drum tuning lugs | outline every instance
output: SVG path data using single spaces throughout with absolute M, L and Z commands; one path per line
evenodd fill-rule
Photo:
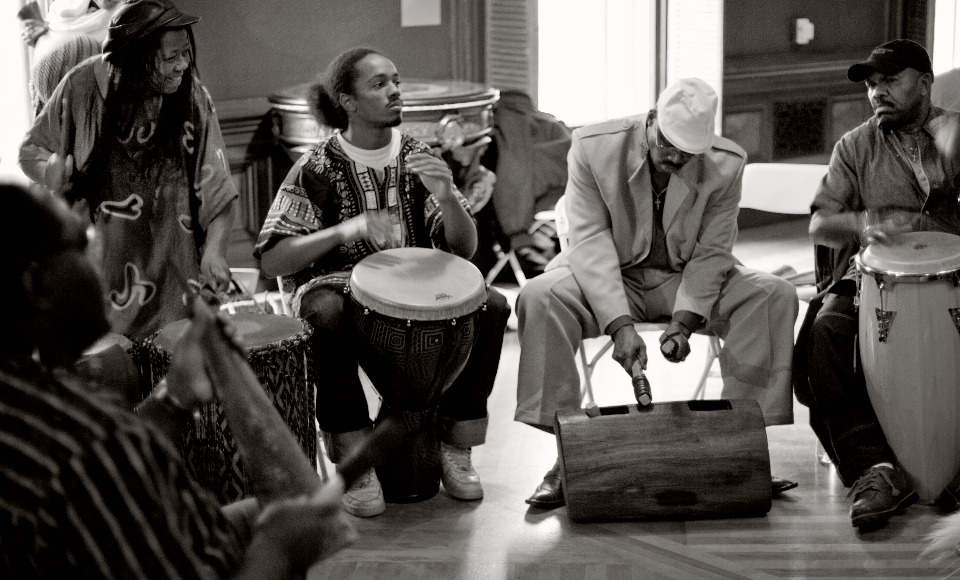
M 960 332 L 960 308 L 949 308 L 948 310 L 950 314 L 952 320 L 957 328 L 958 332 Z

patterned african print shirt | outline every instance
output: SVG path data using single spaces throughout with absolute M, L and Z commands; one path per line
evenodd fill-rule
M 180 129 L 180 146 L 185 165 L 154 157 L 149 145 L 157 132 L 157 120 L 144 116 L 109 152 L 109 176 L 102 190 L 97 193 L 94 221 L 99 240 L 100 260 L 111 306 L 108 315 L 113 331 L 140 339 L 148 337 L 168 323 L 187 317 L 185 294 L 200 287 L 199 247 L 211 222 L 239 195 L 232 181 L 223 141 L 211 97 L 195 77 L 192 116 Z M 24 139 L 20 153 L 21 166 L 31 178 L 41 183 L 40 168 L 60 146 L 63 119 L 70 119 L 76 168 L 86 169 L 99 135 L 104 106 L 105 88 L 94 57 L 75 67 L 60 84 Z M 69 110 L 62 108 L 65 95 Z
M 19 579 L 117 579 L 229 578 L 239 566 L 243 555 L 240 537 L 224 517 L 215 499 L 205 491 L 187 474 L 172 443 L 136 416 L 109 403 L 91 393 L 62 384 L 31 362 L 14 365 L 5 362 L 0 369 L 0 578 Z
M 300 158 L 285 178 L 269 211 L 255 248 L 257 258 L 286 236 L 304 236 L 338 224 L 367 211 L 387 211 L 395 226 L 392 240 L 358 240 L 340 247 L 324 256 L 311 267 L 283 279 L 284 292 L 296 292 L 293 300 L 296 304 L 312 282 L 328 275 L 349 270 L 364 257 L 388 247 L 432 247 L 449 252 L 443 229 L 442 214 L 437 200 L 426 188 L 418 176 L 407 170 L 407 159 L 413 154 L 432 151 L 427 145 L 403 133 L 400 152 L 385 169 L 382 180 L 375 170 L 353 162 L 333 136 L 315 145 Z M 454 188 L 455 195 L 462 205 L 470 212 L 469 202 Z

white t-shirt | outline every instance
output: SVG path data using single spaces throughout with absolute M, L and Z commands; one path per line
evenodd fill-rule
M 373 169 L 381 180 L 384 178 L 384 170 L 399 153 L 401 146 L 401 132 L 394 127 L 391 131 L 391 140 L 389 144 L 382 148 L 374 150 L 362 149 L 351 144 L 343 138 L 342 134 L 338 132 L 336 136 L 341 146 L 346 154 L 355 163 Z

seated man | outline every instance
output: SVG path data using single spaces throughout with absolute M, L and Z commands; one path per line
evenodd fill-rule
M 875 116 L 842 137 L 834 149 L 827 174 L 812 204 L 811 239 L 830 253 L 819 278 L 828 293 L 811 303 L 797 343 L 797 366 L 809 374 L 796 382 L 797 399 L 810 408 L 810 424 L 833 461 L 844 484 L 852 487 L 851 523 L 858 527 L 876 527 L 885 523 L 893 514 L 919 499 L 902 472 L 894 467 L 895 460 L 869 400 L 855 344 L 858 328 L 854 256 L 865 244 L 885 241 L 889 236 L 913 227 L 960 234 L 956 152 L 945 156 L 937 144 L 952 141 L 955 146 L 960 114 L 931 105 L 932 68 L 925 48 L 909 40 L 895 40 L 878 46 L 865 62 L 851 66 L 846 74 L 852 82 L 864 82 Z M 867 211 L 885 218 L 867 226 Z M 914 225 L 914 215 L 923 223 Z
M 35 196 L 20 188 L 3 185 L 0 194 L 8 210 L 18 217 L 0 232 L 1 242 L 18 250 L 7 254 L 0 276 L 5 307 L 0 312 L 0 489 L 4 489 L 0 515 L 0 578 L 281 578 L 301 576 L 313 562 L 344 547 L 354 535 L 340 508 L 343 483 L 337 478 L 322 488 L 314 470 L 295 444 L 273 448 L 246 456 L 248 467 L 266 473 L 297 474 L 278 485 L 261 485 L 258 500 L 267 507 L 261 512 L 256 501 L 246 500 L 220 509 L 213 496 L 200 488 L 181 463 L 172 437 L 193 420 L 190 409 L 218 394 L 265 396 L 256 381 L 235 379 L 253 374 L 240 360 L 212 313 L 206 309 L 174 351 L 166 386 L 159 386 L 134 415 L 67 381 L 60 381 L 52 371 L 70 367 L 83 350 L 107 329 L 103 288 L 85 251 L 87 238 L 82 223 L 59 201 Z M 258 412 L 256 422 L 232 412 L 227 418 L 240 446 L 249 450 L 264 445 L 249 436 L 248 422 L 269 427 L 275 442 L 283 439 L 285 426 L 278 413 Z M 204 374 L 204 366 L 239 369 L 232 377 Z
M 569 176 L 565 197 L 569 221 L 569 246 L 544 274 L 531 280 L 520 293 L 517 307 L 521 345 L 516 420 L 552 433 L 555 412 L 580 407 L 580 379 L 574 359 L 579 340 L 606 334 L 614 338 L 613 358 L 629 373 L 635 360 L 646 368 L 647 349 L 631 322 L 670 318 L 669 327 L 660 338 L 660 351 L 670 362 L 681 362 L 690 351 L 689 334 L 704 328 L 725 340 L 720 356 L 725 398 L 752 398 L 759 402 L 767 426 L 793 422 L 790 382 L 794 323 L 799 309 L 795 288 L 783 279 L 739 266 L 731 252 L 737 233 L 737 220 L 745 153 L 739 146 L 713 133 L 718 97 L 711 87 L 698 78 L 682 79 L 663 91 L 654 110 L 644 114 L 576 129 L 568 160 Z M 564 504 L 557 464 L 527 503 L 550 509 Z M 776 493 L 797 485 L 775 478 L 772 489 Z
M 352 346 L 357 339 L 349 313 L 349 298 L 343 292 L 352 267 L 363 258 L 382 249 L 394 247 L 436 247 L 470 259 L 476 248 L 476 230 L 467 203 L 454 185 L 449 167 L 422 143 L 395 129 L 401 122 L 402 105 L 399 76 L 393 62 L 368 48 L 345 51 L 331 63 L 320 81 L 311 88 L 310 100 L 319 123 L 340 130 L 311 148 L 291 169 L 270 209 L 256 247 L 263 273 L 284 276 L 285 290 L 294 292 L 292 303 L 294 313 L 314 326 L 314 362 L 318 377 L 317 416 L 321 429 L 329 435 L 331 460 L 336 463 L 372 425 L 358 374 L 358 357 Z M 494 384 L 509 307 L 502 295 L 490 288 L 486 310 L 480 314 L 474 345 L 468 364 L 442 398 L 439 411 L 443 485 L 447 492 L 461 500 L 481 499 L 483 490 L 470 459 L 470 448 L 484 442 L 487 422 L 486 401 Z M 386 509 L 379 482 L 373 469 L 343 497 L 348 512 L 361 517 L 375 516 Z

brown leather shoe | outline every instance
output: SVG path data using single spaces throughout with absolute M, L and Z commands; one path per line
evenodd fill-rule
M 772 494 L 777 495 L 781 493 L 798 487 L 798 483 L 773 476 L 771 479 L 772 489 Z
M 910 485 L 903 473 L 899 470 L 883 466 L 869 468 L 855 483 L 847 495 L 855 497 L 850 512 L 852 525 L 859 528 L 872 528 L 882 526 L 895 514 L 916 502 L 919 495 Z
M 532 496 L 524 501 L 528 504 L 541 509 L 554 509 L 565 505 L 565 501 L 563 493 L 561 477 L 559 471 L 559 461 L 545 475 L 543 480 Z

